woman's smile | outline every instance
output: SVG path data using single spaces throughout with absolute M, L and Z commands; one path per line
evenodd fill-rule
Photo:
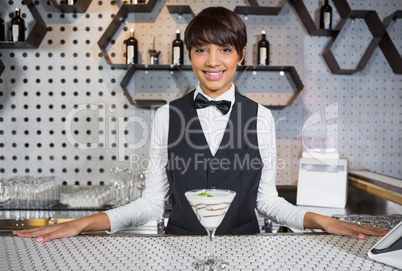
M 220 70 L 222 71 L 203 71 L 205 75 L 208 79 L 209 80 L 218 80 L 223 77 L 224 71 Z

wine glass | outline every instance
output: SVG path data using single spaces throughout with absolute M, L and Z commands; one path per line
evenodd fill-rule
M 185 192 L 185 195 L 197 217 L 201 224 L 207 230 L 209 242 L 207 255 L 206 259 L 194 262 L 193 267 L 197 270 L 221 270 L 226 269 L 228 263 L 225 261 L 214 257 L 214 238 L 216 230 L 221 223 L 235 196 L 236 192 L 230 190 L 218 189 L 199 189 Z

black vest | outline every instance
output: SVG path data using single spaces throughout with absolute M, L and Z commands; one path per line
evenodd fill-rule
M 262 162 L 258 147 L 257 132 L 256 134 L 258 104 L 239 94 L 235 93 L 235 100 L 221 144 L 216 154 L 212 156 L 201 127 L 194 104 L 194 90 L 183 97 L 170 103 L 169 108 L 168 162 L 166 170 L 171 192 L 172 210 L 170 214 L 166 233 L 175 234 L 206 234 L 205 230 L 198 220 L 184 195 L 187 190 L 213 188 L 230 189 L 237 193 L 224 219 L 217 230 L 216 234 L 235 233 L 250 234 L 259 232 L 258 223 L 254 211 L 261 174 Z

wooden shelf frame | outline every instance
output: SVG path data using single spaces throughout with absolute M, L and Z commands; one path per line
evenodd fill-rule
M 59 0 L 50 0 L 50 1 L 52 4 L 54 6 L 62 12 L 65 13 L 85 13 L 89 6 L 92 0 L 77 0 L 77 3 L 73 5 L 61 4 L 59 4 Z
M 167 5 L 167 6 L 169 13 L 174 14 L 178 14 L 180 15 L 185 14 L 189 14 L 193 16 L 193 17 L 195 16 L 194 13 L 189 5 Z
M 345 69 L 341 68 L 332 51 L 332 47 L 338 37 L 340 37 L 341 32 L 336 35 L 328 44 L 324 50 L 323 57 L 332 73 L 335 74 L 341 74 L 348 75 L 353 74 L 360 71 L 364 69 L 376 48 L 379 44 L 383 37 L 386 32 L 384 26 L 378 16 L 377 12 L 373 10 L 353 10 L 348 18 L 349 19 L 364 19 L 365 22 L 369 29 L 369 30 L 373 37 L 368 46 L 362 57 L 357 65 L 355 69 Z
M 5 69 L 5 66 L 1 60 L 0 58 L 0 77 L 1 75 Z
M 38 48 L 40 44 L 44 38 L 47 32 L 47 27 L 41 16 L 35 6 L 35 3 L 31 0 L 24 0 L 25 4 L 31 13 L 35 22 L 26 39 L 24 42 L 0 41 L 0 48 L 23 49 Z
M 335 7 L 341 18 L 340 21 L 335 28 L 330 30 L 326 29 L 322 29 L 318 27 L 316 21 L 315 23 L 306 7 L 303 0 L 290 0 L 295 8 L 295 9 L 299 16 L 309 35 L 314 36 L 336 36 L 340 31 L 345 24 L 347 20 L 352 12 L 351 8 L 346 0 L 332 0 L 333 4 Z
M 402 74 L 402 58 L 400 53 L 393 42 L 388 32 L 385 32 L 385 33 L 382 39 L 379 44 L 379 46 L 392 69 L 395 74 Z M 402 10 L 397 10 L 383 20 L 383 24 L 386 30 L 389 29 L 389 26 L 394 19 L 395 21 L 402 18 Z
M 124 64 L 119 64 L 113 63 L 108 53 L 107 48 L 120 26 L 123 24 L 130 13 L 148 13 L 152 11 L 157 1 L 158 0 L 150 0 L 145 4 L 139 4 L 135 5 L 129 4 L 123 4 L 103 34 L 98 42 L 102 54 L 108 64 L 113 65 L 120 66 L 124 66 Z
M 264 6 L 260 6 L 257 0 L 248 0 L 250 6 L 236 6 L 234 10 L 235 14 L 242 14 L 246 16 L 249 15 L 262 15 L 275 16 L 279 14 L 283 7 L 287 2 L 288 1 L 284 1 L 278 6 L 274 7 Z

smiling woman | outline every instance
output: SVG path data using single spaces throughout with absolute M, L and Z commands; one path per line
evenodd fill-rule
M 238 16 L 226 9 L 206 8 L 195 17 L 186 28 L 184 41 L 189 53 L 189 59 L 192 65 L 194 74 L 200 82 L 200 86 L 204 93 L 212 98 L 216 98 L 229 89 L 238 64 L 242 63 L 246 50 L 247 36 L 245 24 Z M 225 20 L 220 19 L 225 16 Z
M 193 47 L 199 47 L 206 44 L 214 44 L 221 47 L 225 47 L 229 46 L 234 48 L 237 53 L 240 61 L 244 56 L 244 51 L 247 41 L 247 33 L 246 26 L 239 16 L 229 10 L 222 8 L 209 7 L 201 11 L 187 26 L 185 32 L 184 42 L 189 53 Z
M 235 13 L 222 7 L 212 7 L 201 11 L 190 23 L 186 29 L 185 41 L 194 73 L 200 83 L 194 90 L 182 97 L 163 106 L 156 111 L 151 132 L 150 157 L 150 165 L 146 188 L 143 192 L 142 197 L 124 206 L 95 215 L 43 228 L 19 231 L 13 233 L 21 237 L 36 237 L 39 242 L 47 241 L 56 238 L 66 237 L 89 231 L 108 230 L 112 233 L 127 227 L 144 224 L 163 217 L 166 199 L 169 194 L 172 199 L 172 206 L 166 230 L 168 234 L 206 234 L 205 229 L 198 220 L 185 196 L 186 191 L 198 189 L 227 189 L 237 193 L 217 230 L 217 234 L 254 234 L 260 232 L 255 209 L 263 216 L 292 228 L 302 230 L 306 228 L 322 229 L 328 232 L 364 239 L 366 234 L 384 236 L 388 230 L 359 225 L 308 212 L 294 206 L 278 195 L 275 184 L 277 153 L 276 149 L 275 122 L 271 112 L 266 108 L 236 92 L 232 80 L 238 64 L 243 60 L 247 39 L 246 28 L 243 22 Z M 237 163 L 239 157 L 243 159 L 241 165 Z M 186 165 L 185 171 L 182 165 Z
M 201 46 L 193 47 L 189 53 L 193 71 L 200 83 L 200 86 L 204 93 L 212 98 L 216 98 L 228 90 L 231 86 L 233 77 L 236 71 L 237 66 L 241 61 L 238 54 L 231 46 L 225 47 L 218 46 L 214 44 L 208 44 Z

